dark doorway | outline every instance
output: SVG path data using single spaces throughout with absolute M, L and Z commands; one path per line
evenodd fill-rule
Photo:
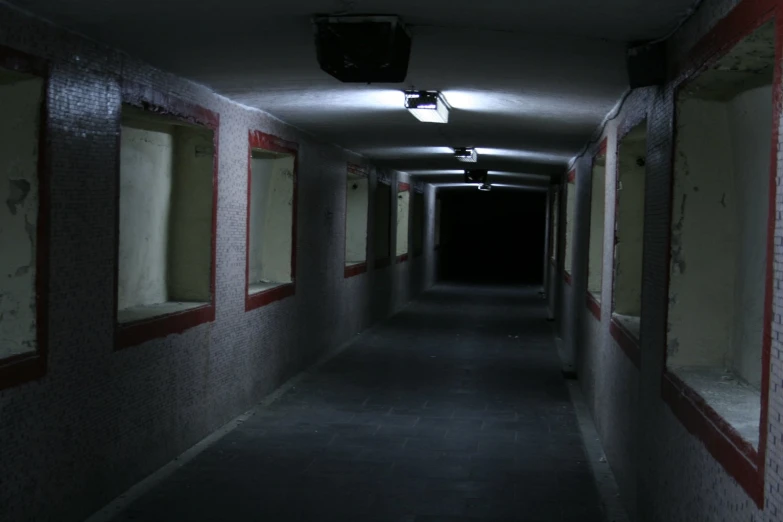
M 545 213 L 546 204 L 545 193 L 512 189 L 496 189 L 491 192 L 466 189 L 453 190 L 443 189 L 439 196 L 442 200 L 441 237 L 439 264 L 439 276 L 441 280 L 479 283 L 538 284 L 543 281 L 543 268 Z

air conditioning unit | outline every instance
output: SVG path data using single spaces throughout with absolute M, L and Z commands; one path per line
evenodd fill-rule
M 360 15 L 332 16 L 328 15 L 315 15 L 313 19 L 318 63 L 323 70 L 339 80 L 348 83 L 404 83 L 407 74 L 411 45 L 411 38 L 401 20 L 396 16 Z

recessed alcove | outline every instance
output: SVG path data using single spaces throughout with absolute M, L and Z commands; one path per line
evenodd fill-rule
M 605 186 L 606 152 L 605 143 L 593 159 L 591 180 L 590 219 L 588 261 L 588 293 L 597 303 L 601 302 L 603 266 L 605 201 Z
M 367 260 L 367 236 L 369 193 L 369 181 L 365 170 L 357 166 L 349 166 L 346 182 L 346 215 L 345 222 L 346 226 L 345 257 L 346 274 L 354 274 L 350 269 L 365 265 Z
M 292 282 L 292 264 L 295 155 L 289 153 L 253 148 L 251 155 L 251 160 L 248 232 L 248 294 L 252 295 Z
M 37 258 L 39 251 L 37 228 L 39 219 L 39 142 L 46 81 L 40 77 L 0 68 L 0 356 L 1 360 L 34 354 L 38 348 L 36 283 L 38 275 Z
M 772 89 L 774 62 L 774 26 L 770 21 L 740 42 L 723 57 L 679 89 L 676 99 L 676 138 L 673 186 L 667 342 L 667 368 L 694 391 L 746 441 L 757 447 L 759 442 L 760 396 L 762 380 L 762 357 L 768 329 L 765 320 L 771 289 L 766 286 L 768 265 L 770 213 L 771 172 L 773 96 Z
M 214 138 L 212 130 L 123 104 L 120 147 L 119 236 L 117 294 L 118 322 L 130 323 L 198 308 L 211 303 L 214 166 Z
M 640 332 L 644 214 L 647 131 L 647 123 L 645 119 L 636 125 L 620 140 L 618 152 L 618 163 L 616 189 L 616 205 L 613 296 L 613 318 L 638 341 Z

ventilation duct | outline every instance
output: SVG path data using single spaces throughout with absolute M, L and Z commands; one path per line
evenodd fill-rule
M 412 39 L 400 19 L 395 16 L 354 15 L 342 16 L 315 15 L 313 19 L 318 62 L 323 70 L 339 80 L 348 83 L 404 83 L 407 73 Z

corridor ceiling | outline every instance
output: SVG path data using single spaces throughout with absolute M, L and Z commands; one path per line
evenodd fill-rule
M 463 166 L 452 157 L 450 147 L 471 146 L 479 148 L 479 167 L 503 172 L 502 183 L 529 184 L 562 174 L 569 159 L 576 155 L 626 88 L 625 42 L 666 36 L 688 12 L 694 0 L 208 0 L 11 0 L 13 4 L 53 22 L 123 50 L 158 67 L 206 85 L 233 100 L 263 110 L 326 141 L 354 151 L 427 182 L 448 183 L 460 181 Z M 316 60 L 311 14 L 397 14 L 406 22 L 412 35 L 412 53 L 405 84 L 344 84 L 321 71 Z M 441 90 L 454 109 L 447 125 L 420 123 L 403 108 L 402 88 Z

